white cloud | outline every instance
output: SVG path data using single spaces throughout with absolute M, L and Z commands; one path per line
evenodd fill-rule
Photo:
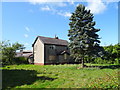
M 51 8 L 49 6 L 46 6 L 39 8 L 43 11 L 51 11 Z
M 36 4 L 40 4 L 48 2 L 48 0 L 28 0 L 30 3 L 36 5 Z
M 30 30 L 26 25 L 25 29 L 29 32 Z
M 75 5 L 75 2 L 87 2 L 88 6 L 87 4 L 86 9 L 92 10 L 91 11 L 91 13 L 95 14 L 99 14 L 104 12 L 107 8 L 108 3 L 117 1 L 119 0 L 113 0 L 115 1 L 111 0 L 29 0 L 30 3 L 35 5 L 38 4 L 42 4 L 42 8 L 41 6 L 40 10 L 45 11 L 52 11 L 50 12 L 56 14 L 66 17 L 70 17 L 71 15 L 72 14 L 66 11 L 63 11 L 63 9 L 61 13 L 61 10 L 57 10 L 56 7 L 64 7 L 70 4 L 72 5 Z M 68 2 L 69 4 L 65 3 Z
M 65 12 L 65 16 L 64 14 L 65 17 L 70 17 L 72 14 L 69 12 Z
M 70 17 L 72 15 L 70 13 L 65 11 L 66 12 L 61 12 L 55 9 L 57 7 L 63 7 L 67 6 L 67 3 L 65 2 L 69 2 L 69 4 L 73 5 L 76 3 L 74 2 L 83 1 L 81 2 L 85 1 L 84 2 L 86 1 L 88 4 L 87 9 L 90 9 L 92 13 L 97 14 L 104 12 L 106 8 L 106 5 L 101 1 L 105 1 L 103 0 L 91 0 L 93 1 L 89 0 L 82 0 L 84 1 L 80 0 L 64 0 L 66 1 L 62 0 L 29 0 L 29 2 L 35 5 L 37 4 L 41 4 L 45 6 L 43 7 L 41 7 L 40 10 L 45 11 L 51 11 L 58 14 L 59 15 L 67 17 Z M 110 3 L 110 0 L 109 1 Z
M 34 5 L 39 4 L 45 4 L 57 6 L 62 7 L 67 6 L 67 4 L 62 0 L 29 0 L 30 3 Z M 58 1 L 58 2 L 57 3 L 57 1 Z
M 27 38 L 28 36 L 28 34 L 24 34 L 24 37 Z
M 94 0 L 92 1 L 88 0 L 88 4 L 87 9 L 91 10 L 92 13 L 97 14 L 104 12 L 106 10 L 106 6 L 105 3 L 102 2 L 102 0 Z
M 2 2 L 28 2 L 35 3 L 33 4 L 39 3 L 52 2 L 68 2 L 72 1 L 77 2 L 86 2 L 88 0 L 2 0 Z M 119 2 L 119 0 L 103 0 L 101 1 L 108 2 Z M 93 0 L 89 0 L 91 1 Z M 96 1 L 97 1 L 98 0 L 96 0 Z
M 48 4 L 52 4 L 53 6 L 64 7 L 68 5 L 64 2 L 53 2 Z
M 54 7 L 44 6 L 45 7 L 41 7 L 40 10 L 45 11 L 50 11 L 54 14 L 60 15 L 66 17 L 70 17 L 71 15 L 71 13 L 66 11 L 60 10 L 55 9 Z
M 75 0 L 66 0 L 72 5 L 74 5 Z
M 59 12 L 56 14 L 66 17 L 70 17 L 72 14 L 69 12 Z

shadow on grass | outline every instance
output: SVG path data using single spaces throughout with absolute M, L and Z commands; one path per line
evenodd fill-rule
M 104 68 L 112 69 L 116 69 L 120 68 L 120 65 L 110 65 L 108 66 L 101 66 L 100 69 L 106 69 Z
M 120 65 L 110 65 L 108 66 L 86 66 L 84 67 L 91 68 L 95 68 L 106 69 L 104 68 L 109 69 L 116 69 L 120 68 Z
M 8 88 L 12 88 L 16 86 L 19 86 L 27 84 L 28 85 L 32 84 L 37 80 L 42 80 L 43 81 L 48 80 L 52 81 L 57 78 L 52 78 L 44 76 L 37 77 L 37 72 L 34 70 L 24 70 L 20 69 L 22 70 L 18 69 L 20 70 L 14 69 L 10 70 L 4 69 L 2 71 L 2 87 L 3 89 Z

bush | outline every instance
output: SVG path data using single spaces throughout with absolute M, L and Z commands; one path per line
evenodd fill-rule
M 11 62 L 7 59 L 2 59 L 2 65 L 11 65 L 13 63 Z
M 14 60 L 14 64 L 28 64 L 28 59 L 25 57 L 16 57 Z
M 120 59 L 118 58 L 116 58 L 114 64 L 120 64 Z
M 7 59 L 2 59 L 2 65 L 7 65 L 20 64 L 28 64 L 28 59 L 24 57 L 15 57 L 14 59 L 9 62 Z
M 109 60 L 103 59 L 99 57 L 95 59 L 94 62 L 94 63 L 99 64 L 113 64 L 112 60 Z

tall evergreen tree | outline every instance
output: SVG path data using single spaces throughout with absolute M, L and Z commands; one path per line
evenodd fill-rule
M 84 67 L 84 60 L 86 57 L 90 57 L 101 56 L 103 55 L 102 51 L 104 51 L 102 47 L 99 46 L 100 42 L 99 39 L 100 39 L 97 33 L 97 32 L 101 30 L 100 29 L 96 29 L 94 28 L 95 24 L 95 21 L 93 21 L 93 17 L 94 17 L 92 13 L 90 13 L 90 10 L 86 10 L 85 6 L 80 4 L 81 5 L 78 5 L 74 13 L 73 12 L 70 18 L 70 20 L 71 20 L 69 24 L 70 28 L 68 36 L 70 41 L 69 45 L 71 53 L 71 54 L 75 59 L 76 60 L 81 60 L 82 62 L 82 67 Z

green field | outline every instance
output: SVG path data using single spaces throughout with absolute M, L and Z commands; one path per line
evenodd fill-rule
M 35 65 L 10 65 L 2 68 L 3 78 L 3 86 L 4 90 L 6 88 L 118 88 L 119 84 L 118 79 L 118 71 L 120 67 L 120 66 L 115 65 L 113 66 L 105 67 L 101 69 L 99 68 L 95 68 L 91 67 L 82 69 L 76 69 L 81 65 L 47 65 L 43 66 Z M 103 65 L 106 66 L 108 65 Z M 97 66 L 99 66 L 98 64 Z

